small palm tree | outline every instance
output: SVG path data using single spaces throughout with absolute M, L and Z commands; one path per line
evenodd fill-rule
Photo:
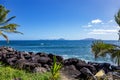
M 91 44 L 92 51 L 95 56 L 94 55 L 95 59 L 99 57 L 100 56 L 105 57 L 107 55 L 104 53 L 108 53 L 116 47 L 111 44 L 106 44 L 102 41 L 94 41 L 92 45 Z
M 6 32 L 7 33 L 19 33 L 23 34 L 20 32 L 16 31 L 16 30 L 18 26 L 18 25 L 14 23 L 10 23 L 8 22 L 15 18 L 15 16 L 13 16 L 7 19 L 7 16 L 10 11 L 11 10 L 7 10 L 4 6 L 0 5 L 0 35 L 4 37 L 7 41 L 8 43 L 9 40 L 7 36 L 8 35 L 3 34 Z
M 53 66 L 51 68 L 51 75 L 50 80 L 59 80 L 60 76 L 60 69 L 62 68 L 62 64 L 61 63 L 57 63 L 56 56 L 54 56 L 53 59 Z
M 101 57 L 105 57 L 107 53 L 108 54 L 111 56 L 111 60 L 116 63 L 118 64 L 116 65 L 120 65 L 120 47 L 116 45 L 111 44 L 107 44 L 102 41 L 96 41 L 94 42 L 93 42 L 91 46 L 93 54 L 94 54 L 95 59 L 101 56 Z

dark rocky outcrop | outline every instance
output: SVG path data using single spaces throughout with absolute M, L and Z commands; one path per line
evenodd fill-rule
M 96 68 L 97 72 L 102 69 L 103 71 L 104 69 L 105 73 L 107 73 L 111 71 L 112 71 L 112 67 L 111 64 L 107 63 L 100 63 L 88 62 L 88 64 L 92 65 Z
M 118 71 L 116 70 L 120 71 L 120 66 L 115 66 L 108 63 L 100 63 L 90 62 L 86 63 L 85 61 L 75 58 L 63 59 L 63 57 L 58 55 L 50 54 L 52 53 L 48 54 L 41 52 L 36 53 L 30 52 L 28 52 L 18 51 L 12 48 L 8 47 L 0 47 L 0 61 L 7 65 L 11 66 L 15 68 L 22 69 L 24 69 L 28 71 L 34 72 L 38 72 L 42 73 L 43 72 L 50 71 L 50 69 L 53 63 L 53 59 L 55 55 L 56 57 L 57 63 L 62 63 L 63 67 L 62 67 L 61 71 L 70 76 L 75 78 L 87 80 L 88 77 L 90 77 L 93 79 L 91 80 L 95 80 L 94 74 L 95 75 L 100 69 L 101 71 L 101 69 L 105 71 L 105 73 L 108 73 L 112 71 Z M 13 79 L 16 80 L 18 79 Z
M 89 80 L 89 79 L 94 80 L 96 80 L 95 76 L 93 74 L 88 68 L 84 67 L 80 69 L 81 75 L 79 75 L 80 78 L 84 80 L 88 79 Z
M 68 65 L 70 66 L 65 66 L 62 68 L 62 72 L 65 73 L 65 74 L 75 78 L 77 78 L 81 73 L 79 70 L 78 71 L 74 65 Z

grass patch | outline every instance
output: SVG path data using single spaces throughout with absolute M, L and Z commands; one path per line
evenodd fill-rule
M 0 80 L 13 80 L 15 78 L 21 78 L 23 80 L 49 80 L 50 74 L 49 72 L 43 73 L 44 74 L 36 73 L 30 73 L 23 70 L 20 70 L 12 68 L 8 66 L 7 67 L 3 66 L 0 65 Z

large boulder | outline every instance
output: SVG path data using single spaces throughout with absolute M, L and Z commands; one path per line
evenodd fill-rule
M 14 66 L 17 60 L 17 58 L 15 57 L 11 57 L 13 58 L 6 59 L 6 64 L 11 65 L 9 66 Z
M 38 59 L 38 63 L 45 64 L 49 63 L 51 60 L 49 57 L 41 57 Z
M 48 53 L 48 57 L 53 61 L 54 55 L 56 57 L 56 61 L 59 62 L 63 63 L 63 57 L 61 56 L 55 55 L 50 53 L 49 55 Z
M 35 54 L 38 55 L 41 57 L 47 57 L 49 56 L 45 53 L 43 52 L 39 52 Z
M 35 63 L 27 62 L 23 64 L 23 69 L 27 70 L 28 71 L 33 72 L 33 70 L 37 67 L 41 67 L 41 64 Z
M 81 74 L 79 75 L 80 77 L 81 78 L 85 80 L 97 80 L 90 70 L 88 68 L 84 67 L 80 69 Z
M 20 59 L 15 62 L 15 66 L 14 67 L 19 69 L 23 69 L 23 65 L 28 62 L 28 61 L 24 59 Z
M 9 52 L 14 52 L 15 50 L 14 49 L 10 47 L 6 47 L 6 50 Z
M 33 55 L 30 61 L 33 62 L 37 63 L 40 58 L 40 56 L 39 55 L 35 55 L 34 57 Z
M 6 54 L 6 58 L 10 58 L 15 57 L 15 56 L 14 52 L 9 52 L 7 53 Z
M 63 63 L 63 57 L 61 56 L 56 55 L 58 56 L 56 56 L 57 62 Z
M 79 70 L 84 67 L 89 69 L 94 75 L 97 71 L 95 67 L 89 64 L 85 63 L 78 62 L 76 65 L 76 68 Z
M 8 52 L 6 48 L 7 47 L 0 47 L 0 52 L 5 53 L 7 53 Z
M 65 60 L 64 61 L 64 65 L 76 65 L 79 61 L 79 59 L 75 58 L 70 58 Z
M 17 59 L 25 59 L 25 58 L 22 52 L 18 51 L 15 52 Z
M 15 67 L 19 69 L 24 69 L 29 71 L 33 71 L 35 67 L 41 67 L 41 64 L 37 63 L 27 62 L 29 61 L 25 60 L 19 59 L 21 60 L 16 61 L 14 68 Z
M 46 64 L 42 65 L 42 67 L 46 68 L 49 72 L 50 70 L 50 65 Z
M 92 62 L 88 62 L 88 64 L 93 65 L 96 69 L 98 71 L 102 69 L 106 72 L 104 73 L 107 73 L 111 71 L 112 71 L 111 66 L 111 64 L 109 63 L 100 63 Z
M 81 73 L 79 70 L 78 71 L 74 65 L 68 65 L 70 66 L 65 66 L 62 68 L 62 72 L 65 73 L 65 74 L 70 76 L 74 78 L 77 78 Z

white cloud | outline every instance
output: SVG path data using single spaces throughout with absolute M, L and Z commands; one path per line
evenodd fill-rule
M 91 23 L 94 24 L 102 23 L 102 20 L 98 19 L 94 19 L 96 20 L 92 20 Z
M 93 29 L 92 31 L 87 34 L 111 34 L 115 33 L 115 34 L 119 31 L 116 29 L 117 30 L 113 29 L 106 29 L 108 30 L 100 29 Z
M 81 26 L 84 28 L 91 28 L 93 26 L 89 24 L 85 26 Z
M 109 20 L 108 23 L 110 23 L 114 22 L 114 20 Z
M 88 27 L 92 27 L 93 26 L 89 24 Z

